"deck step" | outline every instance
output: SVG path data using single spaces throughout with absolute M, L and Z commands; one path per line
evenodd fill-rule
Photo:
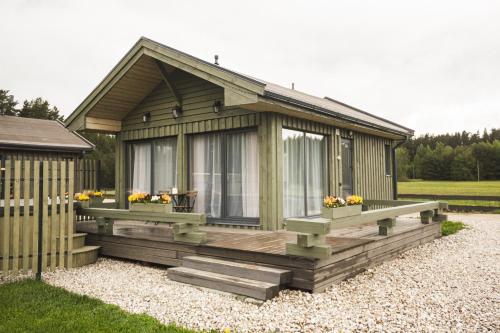
M 97 260 L 100 247 L 101 246 L 83 246 L 83 247 L 76 249 L 73 250 L 73 267 L 79 267 L 87 265 L 94 264 Z
M 207 257 L 193 256 L 188 256 L 183 258 L 183 267 L 205 271 L 209 272 L 222 274 L 254 280 L 264 282 L 280 285 L 289 283 L 292 278 L 292 271 L 274 268 L 257 265 L 237 262 Z
M 184 267 L 176 267 L 168 269 L 168 278 L 174 281 L 190 284 L 246 296 L 262 300 L 268 300 L 278 295 L 279 291 L 279 285 L 266 282 L 259 281 L 238 277 L 195 269 Z
M 85 246 L 85 238 L 87 235 L 87 233 L 73 233 L 73 249 L 78 249 Z M 68 245 L 67 241 L 68 237 L 66 235 L 65 238 L 65 250 L 67 250 Z M 56 248 L 59 249 L 59 237 L 57 237 L 56 242 Z

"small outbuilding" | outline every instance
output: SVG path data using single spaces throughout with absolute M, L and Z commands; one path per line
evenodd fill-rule
M 85 153 L 94 149 L 94 145 L 77 133 L 66 128 L 62 122 L 58 121 L 41 119 L 25 118 L 0 115 L 0 160 L 4 160 L 8 158 L 20 160 L 56 160 L 82 157 Z

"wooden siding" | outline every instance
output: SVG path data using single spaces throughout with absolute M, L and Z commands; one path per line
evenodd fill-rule
M 354 163 L 354 193 L 362 196 L 367 199 L 377 199 L 388 200 L 393 199 L 392 177 L 385 174 L 385 161 L 384 144 L 392 145 L 391 140 L 375 137 L 357 133 L 354 133 L 353 137 L 354 149 L 353 147 Z M 391 165 L 391 174 L 392 176 L 392 163 Z
M 384 144 L 391 144 L 391 140 L 340 129 L 328 125 L 270 112 L 256 112 L 239 108 L 227 108 L 216 114 L 213 110 L 213 102 L 223 100 L 223 89 L 211 83 L 177 70 L 169 78 L 182 100 L 184 113 L 177 119 L 173 119 L 171 109 L 176 105 L 176 99 L 165 84 L 161 83 L 133 110 L 122 120 L 122 130 L 117 136 L 116 153 L 117 157 L 116 170 L 117 198 L 120 208 L 125 208 L 125 146 L 127 141 L 173 136 L 177 136 L 177 164 L 178 186 L 181 191 L 186 190 L 188 186 L 187 162 L 187 136 L 190 134 L 251 127 L 257 128 L 259 139 L 259 200 L 260 228 L 266 230 L 277 230 L 283 228 L 283 185 L 282 162 L 283 154 L 282 127 L 325 135 L 328 149 L 328 194 L 341 195 L 341 182 L 342 176 L 340 154 L 341 137 L 353 138 L 354 170 L 354 192 L 369 199 L 392 199 L 392 178 L 385 175 L 384 162 Z M 148 123 L 142 123 L 142 115 L 147 112 L 152 115 Z

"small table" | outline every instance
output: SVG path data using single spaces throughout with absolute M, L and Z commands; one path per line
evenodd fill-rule
M 197 192 L 192 191 L 188 191 L 186 192 L 181 192 L 174 194 L 169 193 L 172 199 L 173 204 L 173 208 L 175 212 L 192 212 L 194 205 L 194 200 L 191 200 L 191 198 L 195 198 L 197 194 Z

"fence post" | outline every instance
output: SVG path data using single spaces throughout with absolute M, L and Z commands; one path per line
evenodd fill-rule
M 38 192 L 39 196 L 38 203 L 38 245 L 37 243 L 38 251 L 37 269 L 36 278 L 37 280 L 41 280 L 42 276 L 42 250 L 43 236 L 44 238 L 43 231 L 43 181 L 39 181 L 39 187 Z M 43 167 L 43 163 L 39 163 L 39 179 L 43 179 L 44 177 Z

